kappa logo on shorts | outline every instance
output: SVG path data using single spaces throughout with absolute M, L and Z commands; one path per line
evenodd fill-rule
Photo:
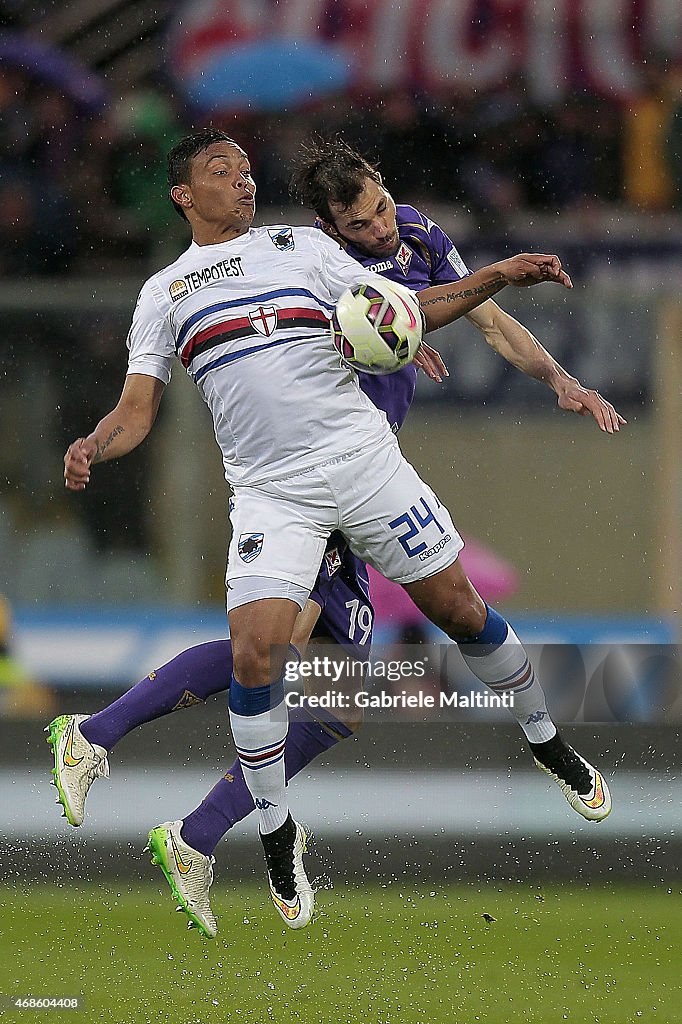
M 452 539 L 450 534 L 445 534 L 438 542 L 429 548 L 419 553 L 419 560 L 424 561 L 443 549 Z
M 296 248 L 292 230 L 289 226 L 281 229 L 269 229 L 268 233 L 274 245 L 281 251 L 292 251 Z
M 328 574 L 330 577 L 341 568 L 342 562 L 341 556 L 338 548 L 333 548 L 325 553 L 324 558 Z
M 247 563 L 253 561 L 261 553 L 264 540 L 264 533 L 253 533 L 249 534 L 245 533 L 240 535 L 238 543 L 238 552 L 241 559 Z

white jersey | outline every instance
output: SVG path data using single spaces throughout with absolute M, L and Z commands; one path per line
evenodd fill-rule
M 343 365 L 331 339 L 327 322 L 342 291 L 365 281 L 384 280 L 368 272 L 318 229 L 281 226 L 252 229 L 232 241 L 202 247 L 194 243 L 170 266 L 151 277 L 142 287 L 128 338 L 129 356 L 128 372 L 154 376 L 168 384 L 174 359 L 178 357 L 197 385 L 212 414 L 216 437 L 222 452 L 226 478 L 232 484 L 257 484 L 299 473 L 345 453 L 382 442 L 391 437 L 387 421 L 360 389 L 355 373 Z

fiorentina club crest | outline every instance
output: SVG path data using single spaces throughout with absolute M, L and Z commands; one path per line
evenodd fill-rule
M 259 306 L 257 309 L 249 311 L 249 319 L 253 327 L 257 332 L 266 337 L 271 336 L 277 327 L 278 317 L 277 309 L 273 306 Z
M 405 242 L 402 242 L 394 258 L 405 276 L 408 276 L 412 256 L 412 252 Z
M 324 558 L 326 565 L 328 574 L 330 577 L 341 568 L 342 562 L 339 550 L 338 548 L 333 548 L 325 553 Z

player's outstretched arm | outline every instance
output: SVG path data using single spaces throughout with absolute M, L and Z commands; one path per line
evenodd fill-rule
M 90 478 L 90 467 L 95 463 L 120 457 L 132 451 L 148 434 L 155 420 L 165 384 L 157 378 L 140 374 L 129 374 L 126 378 L 120 399 L 115 408 L 101 420 L 91 434 L 77 439 L 70 445 L 64 457 L 65 468 L 64 473 L 66 489 L 76 491 L 84 490 Z
M 508 285 L 525 287 L 544 282 L 554 282 L 569 288 L 573 287 L 570 278 L 563 270 L 560 259 L 556 255 L 524 253 L 479 270 L 458 282 L 430 287 L 420 292 L 418 297 L 426 319 L 426 332 L 435 330 L 465 315 Z
M 586 416 L 591 414 L 603 432 L 614 433 L 627 421 L 596 391 L 585 388 L 561 366 L 539 342 L 530 331 L 492 301 L 487 301 L 466 316 L 483 333 L 487 343 L 504 358 L 527 375 L 545 383 L 556 393 L 560 408 Z

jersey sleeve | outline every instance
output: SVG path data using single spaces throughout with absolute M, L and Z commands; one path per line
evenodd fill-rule
M 165 384 L 169 383 L 175 355 L 174 339 L 166 319 L 160 311 L 148 281 L 139 294 L 126 344 L 129 351 L 128 374 L 141 374 L 156 377 Z
M 427 225 L 430 243 L 433 255 L 432 284 L 444 284 L 458 281 L 467 276 L 471 273 L 448 235 L 435 223 L 427 219 Z

